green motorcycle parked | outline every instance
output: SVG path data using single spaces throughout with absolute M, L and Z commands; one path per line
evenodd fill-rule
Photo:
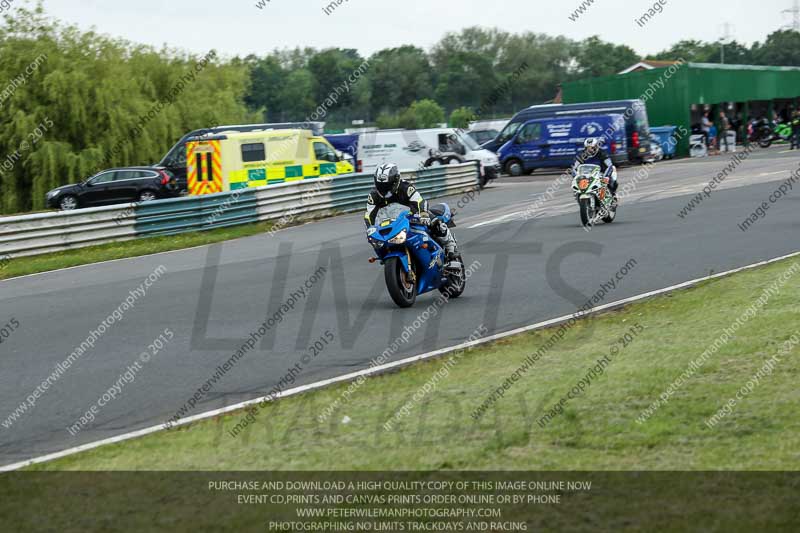
M 776 138 L 786 141 L 790 141 L 792 137 L 793 133 L 793 129 L 791 123 L 784 122 L 776 124 L 774 132 Z
M 791 123 L 784 122 L 775 124 L 771 127 L 769 124 L 763 123 L 757 126 L 756 130 L 750 140 L 755 141 L 762 148 L 769 148 L 773 142 L 781 140 L 790 142 L 793 135 L 793 129 Z
M 590 228 L 600 220 L 606 223 L 611 223 L 615 220 L 617 211 L 617 202 L 609 190 L 607 181 L 603 177 L 600 166 L 583 164 L 579 166 L 573 180 L 572 187 L 579 205 L 581 222 L 584 228 Z

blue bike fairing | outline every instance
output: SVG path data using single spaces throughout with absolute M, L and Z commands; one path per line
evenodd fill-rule
M 412 266 L 409 262 L 409 254 L 417 266 L 416 270 L 418 294 L 423 294 L 442 287 L 447 281 L 444 271 L 445 256 L 444 249 L 430 236 L 427 226 L 417 223 L 409 218 L 410 212 L 405 210 L 390 221 L 381 221 L 369 230 L 368 238 L 382 264 L 392 257 L 399 258 L 405 272 L 411 272 Z M 452 220 L 452 212 L 447 204 L 441 204 L 445 207 L 443 215 L 435 215 L 446 223 Z M 388 241 L 399 236 L 404 230 L 406 234 L 406 241 L 402 244 L 392 244 Z

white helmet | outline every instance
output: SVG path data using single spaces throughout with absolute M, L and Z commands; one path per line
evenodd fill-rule
M 599 139 L 590 137 L 585 140 L 584 147 L 587 149 L 597 149 L 600 147 L 600 143 Z

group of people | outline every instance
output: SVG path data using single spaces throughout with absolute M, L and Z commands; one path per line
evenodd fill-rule
M 767 119 L 751 119 L 747 124 L 748 128 L 742 128 L 742 121 L 736 116 L 730 119 L 724 111 L 720 111 L 716 122 L 711 120 L 711 115 L 708 111 L 703 114 L 699 128 L 709 150 L 730 150 L 728 132 L 732 131 L 737 133 L 737 137 L 742 133 L 748 136 L 752 133 L 752 129 L 758 126 L 760 122 L 768 122 Z M 800 149 L 800 110 L 794 110 L 788 114 L 787 120 L 792 129 L 791 144 L 791 149 Z M 777 114 L 773 115 L 772 125 L 782 122 Z
M 718 119 L 715 124 L 710 117 L 710 112 L 705 112 L 702 118 L 700 126 L 707 146 L 709 150 L 720 150 L 724 147 L 725 151 L 730 151 L 728 132 L 738 132 L 741 126 L 741 120 L 737 117 L 730 119 L 724 111 L 720 111 Z

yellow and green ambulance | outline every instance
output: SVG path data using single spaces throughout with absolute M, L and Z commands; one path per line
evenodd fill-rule
M 250 132 L 230 132 L 190 138 L 187 142 L 187 187 L 190 195 L 202 195 L 253 187 L 258 187 L 335 175 L 354 173 L 352 164 L 340 159 L 335 150 L 325 138 L 313 135 L 310 130 L 269 130 Z

